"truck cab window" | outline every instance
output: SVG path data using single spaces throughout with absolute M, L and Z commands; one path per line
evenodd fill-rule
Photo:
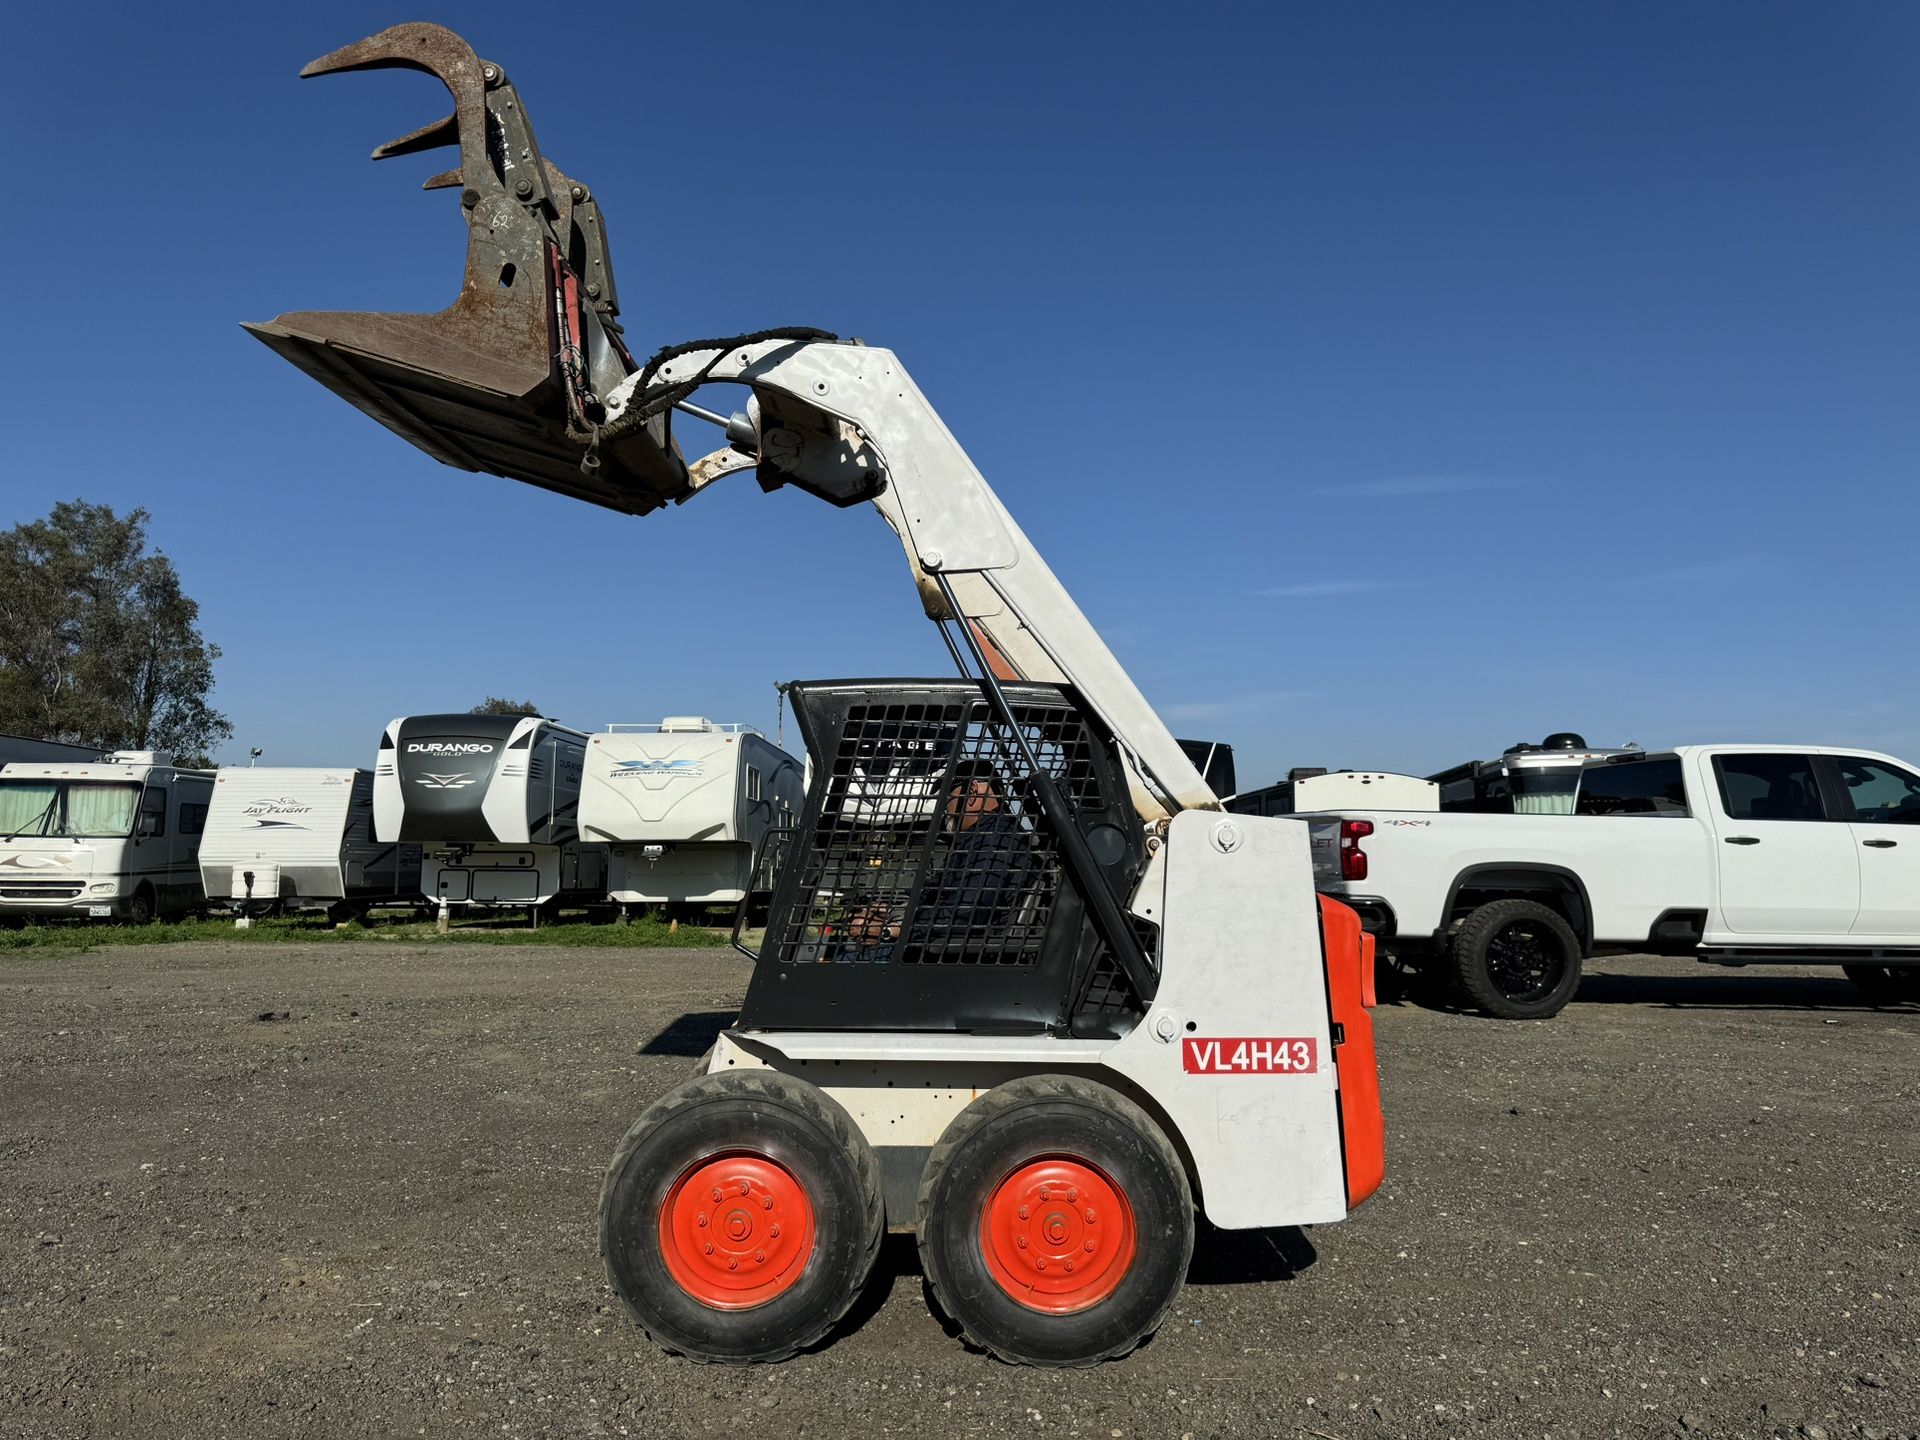
M 1687 816 L 1689 812 L 1680 759 L 1676 756 L 1596 766 L 1582 772 L 1575 811 L 1576 815 L 1644 815 Z
M 1920 777 L 1884 762 L 1842 755 L 1835 760 L 1852 802 L 1855 822 L 1920 824 Z
M 1825 819 L 1810 756 L 1795 754 L 1735 754 L 1714 756 L 1714 764 L 1726 814 L 1733 819 L 1802 821 Z

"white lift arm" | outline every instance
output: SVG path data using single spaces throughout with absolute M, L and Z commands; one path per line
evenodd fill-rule
M 694 493 L 733 470 L 757 466 L 763 488 L 793 482 L 838 505 L 870 500 L 900 539 L 929 619 L 968 624 L 996 678 L 1073 685 L 1129 753 L 1134 804 L 1145 822 L 1157 822 L 1182 809 L 1219 808 L 1216 796 L 893 354 L 884 348 L 819 340 L 776 339 L 682 353 L 626 380 L 606 398 L 609 429 L 686 398 L 689 383 L 743 382 L 754 391 L 745 415 L 751 440 L 734 425 L 735 443 L 690 466 Z

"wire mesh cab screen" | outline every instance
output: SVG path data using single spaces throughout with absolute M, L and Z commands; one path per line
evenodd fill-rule
M 1059 853 L 1058 825 L 1070 824 L 1084 837 L 1114 895 L 1125 901 L 1144 862 L 1143 840 L 1115 747 L 1060 686 L 1010 685 L 1004 690 L 1027 747 L 1060 789 L 1069 814 L 1047 816 L 1030 786 L 1026 756 L 975 683 L 942 681 L 796 682 L 788 693 L 814 765 L 805 811 L 783 848 L 764 941 L 741 1016 L 743 1026 L 762 1029 L 890 1029 L 1006 1033 L 1117 1034 L 1130 1026 L 1139 1009 L 1097 937 Z

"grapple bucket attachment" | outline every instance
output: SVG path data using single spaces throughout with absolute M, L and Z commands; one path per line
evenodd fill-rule
M 600 213 L 590 193 L 541 156 L 524 108 L 500 67 L 480 60 L 464 39 L 437 25 L 399 25 L 308 64 L 302 76 L 378 68 L 409 68 L 437 76 L 453 96 L 454 114 L 375 149 L 375 160 L 452 145 L 460 149 L 460 166 L 429 178 L 427 189 L 458 187 L 469 236 L 462 292 L 452 306 L 437 313 L 294 312 L 245 327 L 291 362 L 413 444 L 449 466 L 504 476 L 622 511 L 641 514 L 689 493 L 687 472 L 661 417 L 600 444 L 601 398 L 637 368 L 621 337 L 617 299 Z

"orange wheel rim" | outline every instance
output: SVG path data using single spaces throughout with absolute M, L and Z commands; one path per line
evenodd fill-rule
M 739 1152 L 702 1161 L 683 1174 L 669 1190 L 659 1210 L 661 1252 L 670 1276 L 690 1296 L 709 1307 L 726 1310 L 748 1309 L 770 1301 L 796 1284 L 815 1245 L 814 1212 L 804 1186 L 784 1166 L 761 1155 Z
M 1131 1268 L 1137 1249 L 1136 1223 L 1123 1191 L 1099 1168 L 1072 1157 L 1049 1157 L 1027 1162 L 1002 1179 L 988 1197 L 981 1225 L 982 1254 L 989 1273 L 1005 1293 L 1031 1310 L 1065 1315 L 1089 1308 L 1111 1295 Z

